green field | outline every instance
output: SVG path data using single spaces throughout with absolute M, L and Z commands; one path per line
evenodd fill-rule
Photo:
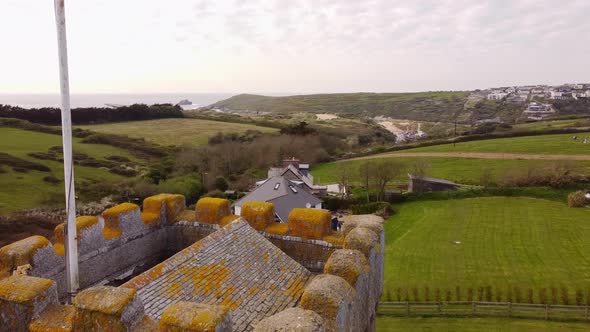
M 567 119 L 565 120 L 552 120 L 533 122 L 516 124 L 512 126 L 512 131 L 536 131 L 556 129 L 567 128 L 585 128 L 590 127 L 590 122 L 586 119 Z
M 162 145 L 175 145 L 179 146 L 184 144 L 195 145 L 195 146 L 207 144 L 208 138 L 220 132 L 225 133 L 243 133 L 249 130 L 254 130 L 266 133 L 273 133 L 278 132 L 278 129 L 245 124 L 206 120 L 185 118 L 176 118 L 172 119 L 164 119 L 113 123 L 81 126 L 76 126 L 78 127 L 102 133 L 122 135 L 126 135 L 133 138 L 143 138 L 150 142 Z
M 518 169 L 522 170 L 532 166 L 546 166 L 551 165 L 555 162 L 540 160 L 496 159 L 477 159 L 455 158 L 427 157 L 412 157 L 392 158 L 390 157 L 386 159 L 393 159 L 402 164 L 404 168 L 395 181 L 403 182 L 407 182 L 407 173 L 411 172 L 412 166 L 417 160 L 426 160 L 430 165 L 427 175 L 434 177 L 441 178 L 463 184 L 479 185 L 482 175 L 486 172 L 491 172 L 492 176 L 500 176 L 508 170 Z M 316 181 L 321 181 L 321 183 L 331 183 L 338 182 L 339 178 L 339 171 L 344 163 L 350 168 L 352 184 L 360 185 L 359 167 L 368 160 L 347 160 L 337 162 L 327 163 L 315 166 L 312 170 L 312 174 Z M 590 161 L 577 161 L 572 163 L 576 171 L 585 174 L 590 173 Z
M 379 316 L 377 319 L 377 332 L 405 332 L 426 331 L 455 332 L 479 332 L 483 331 L 490 332 L 545 332 L 586 331 L 590 330 L 590 324 L 586 323 L 557 322 L 536 320 L 489 318 L 399 318 Z
M 0 166 L 6 173 L 0 173 L 0 214 L 12 212 L 20 209 L 33 208 L 45 202 L 53 196 L 63 193 L 63 183 L 51 184 L 43 181 L 43 176 L 52 175 L 63 181 L 63 163 L 51 160 L 40 160 L 26 155 L 31 152 L 47 152 L 51 146 L 62 146 L 61 136 L 12 128 L 0 127 L 0 151 L 22 159 L 45 165 L 51 168 L 51 172 L 31 171 L 24 173 L 16 172 L 6 166 Z M 84 153 L 97 159 L 102 159 L 106 157 L 115 155 L 127 157 L 132 160 L 138 160 L 124 150 L 107 145 L 91 144 L 82 144 L 78 138 L 74 138 L 74 151 Z M 110 173 L 107 169 L 75 166 L 76 184 L 78 186 L 85 182 L 106 181 L 119 181 L 126 178 L 112 173 Z
M 397 300 L 397 287 L 414 294 L 412 288 L 417 288 L 422 295 L 425 285 L 433 292 L 438 287 L 444 295 L 447 289 L 452 291 L 454 297 L 456 286 L 460 286 L 464 298 L 469 287 L 476 288 L 490 286 L 493 290 L 500 289 L 505 296 L 507 287 L 519 287 L 523 292 L 529 288 L 535 289 L 535 299 L 540 288 L 567 286 L 572 302 L 575 289 L 586 290 L 590 287 L 590 209 L 570 209 L 563 203 L 530 198 L 504 197 L 452 200 L 410 202 L 401 205 L 397 214 L 388 220 L 385 227 L 386 237 L 384 299 Z
M 590 138 L 590 133 L 579 133 L 577 134 L 569 134 L 547 135 L 504 138 L 465 142 L 453 144 L 448 144 L 418 148 L 391 153 L 391 154 L 409 152 L 472 152 L 495 153 L 545 154 L 568 154 L 572 155 L 581 154 L 590 154 L 590 144 L 583 144 L 583 138 Z M 578 136 L 577 140 L 571 139 L 574 135 Z

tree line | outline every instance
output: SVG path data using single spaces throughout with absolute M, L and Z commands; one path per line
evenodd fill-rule
M 131 121 L 167 118 L 180 118 L 184 117 L 181 107 L 170 104 L 155 104 L 150 106 L 143 104 L 134 104 L 129 106 L 123 106 L 115 108 L 99 107 L 76 108 L 72 109 L 72 124 L 84 124 Z M 13 118 L 25 120 L 35 123 L 50 125 L 61 125 L 61 112 L 59 108 L 48 108 L 50 107 L 26 109 L 21 107 L 0 104 L 0 118 Z

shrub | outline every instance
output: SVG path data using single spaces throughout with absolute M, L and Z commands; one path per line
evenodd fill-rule
M 352 213 L 355 215 L 370 214 L 374 213 L 383 217 L 387 218 L 391 215 L 393 211 L 390 203 L 384 202 L 370 202 L 372 203 L 359 204 L 351 206 Z
M 109 172 L 120 175 L 128 177 L 133 177 L 137 175 L 137 171 L 136 170 L 132 168 L 129 168 L 118 166 L 114 167 L 112 167 L 109 171 Z
M 229 187 L 227 180 L 223 177 L 219 176 L 221 177 L 217 177 L 214 182 L 214 187 L 218 190 L 223 192 L 227 190 Z
M 577 192 L 570 193 L 567 198 L 567 202 L 569 207 L 583 207 L 588 203 L 584 192 L 582 191 L 575 191 Z
M 539 291 L 539 300 L 541 304 L 545 304 L 549 303 L 546 301 L 548 300 L 547 295 L 547 288 L 541 288 Z
M 583 305 L 584 303 L 584 295 L 582 291 L 582 290 L 577 289 L 579 290 L 576 290 L 575 295 L 576 304 L 579 305 Z
M 173 178 L 163 181 L 158 185 L 158 189 L 160 192 L 164 192 L 184 195 L 188 204 L 196 202 L 199 198 L 203 192 L 203 188 L 201 183 L 198 179 L 198 175 L 187 175 L 185 176 L 177 177 Z M 226 198 L 223 196 L 208 196 L 211 197 Z
M 43 181 L 54 184 L 61 182 L 61 180 L 53 176 L 45 176 L 44 178 L 43 176 Z
M 560 293 L 562 302 L 564 305 L 568 305 L 570 303 L 569 298 L 569 291 L 567 287 L 566 286 L 562 286 L 560 290 L 561 291 Z
M 105 158 L 105 159 L 118 162 L 128 162 L 131 160 L 128 158 L 123 156 L 113 155 Z

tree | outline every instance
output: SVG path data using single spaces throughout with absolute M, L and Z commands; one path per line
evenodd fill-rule
M 363 186 L 365 189 L 367 197 L 367 203 L 369 200 L 369 193 L 374 167 L 374 163 L 371 161 L 367 161 L 362 164 L 361 164 L 359 168 L 360 176 Z
M 225 178 L 220 176 L 216 178 L 214 184 L 215 188 L 222 192 L 226 191 L 229 187 L 229 184 L 228 184 L 226 179 Z
M 374 170 L 374 177 L 377 188 L 379 192 L 378 199 L 383 200 L 387 184 L 400 174 L 402 170 L 402 165 L 397 162 L 393 160 L 382 160 L 375 163 Z
M 343 164 L 339 167 L 338 174 L 338 178 L 339 184 L 343 194 L 343 197 L 348 197 L 349 191 L 349 184 L 351 176 L 351 168 L 349 164 L 350 163 L 341 163 Z

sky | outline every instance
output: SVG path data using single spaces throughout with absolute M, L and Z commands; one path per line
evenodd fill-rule
M 73 93 L 272 93 L 389 92 L 473 89 L 522 84 L 555 84 L 590 81 L 590 0 L 559 2 L 552 0 L 403 0 L 140 0 L 66 0 L 71 89 Z M 59 92 L 56 31 L 52 0 L 0 0 L 0 93 L 54 93 Z

